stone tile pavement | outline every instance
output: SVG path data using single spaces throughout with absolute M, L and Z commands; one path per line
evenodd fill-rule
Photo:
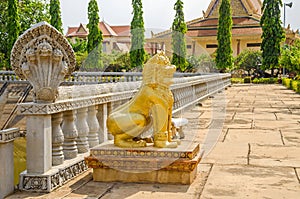
M 185 130 L 187 138 L 200 143 L 205 153 L 204 157 L 198 167 L 198 174 L 194 182 L 190 185 L 153 184 L 131 183 L 104 183 L 92 181 L 91 170 L 71 181 L 61 188 L 49 194 L 18 192 L 6 198 L 20 198 L 90 198 L 119 199 L 123 198 L 134 199 L 151 199 L 158 198 L 171 199 L 175 198 L 194 199 L 199 198 L 204 199 L 249 198 L 254 199 L 261 198 L 280 199 L 284 198 L 293 199 L 300 198 L 300 96 L 280 85 L 234 85 L 211 98 L 205 100 L 187 112 L 182 113 L 182 117 L 188 118 L 189 123 Z

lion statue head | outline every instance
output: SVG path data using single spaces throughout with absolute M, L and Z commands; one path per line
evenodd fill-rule
M 161 51 L 148 60 L 148 62 L 144 65 L 143 72 L 143 84 L 149 84 L 154 85 L 152 84 L 159 85 L 165 87 L 169 87 L 173 82 L 173 76 L 176 70 L 175 66 L 171 64 L 168 58 L 163 51 Z

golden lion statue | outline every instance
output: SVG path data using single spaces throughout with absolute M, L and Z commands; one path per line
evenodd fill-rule
M 128 102 L 115 109 L 108 117 L 107 122 L 108 131 L 114 136 L 114 143 L 116 146 L 129 148 L 142 147 L 146 147 L 146 141 L 142 139 L 138 139 L 139 136 L 152 125 L 153 129 L 153 142 L 155 147 L 164 148 L 173 148 L 177 147 L 177 142 L 172 140 L 171 120 L 172 118 L 173 95 L 169 88 L 173 81 L 173 75 L 176 69 L 174 65 L 171 65 L 169 60 L 162 52 L 152 57 L 145 65 L 143 71 L 143 79 L 141 87 L 135 96 Z

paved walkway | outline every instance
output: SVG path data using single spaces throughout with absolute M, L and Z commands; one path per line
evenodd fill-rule
M 92 181 L 91 170 L 71 181 L 63 187 L 49 194 L 29 193 L 17 193 L 7 198 L 89 198 L 120 199 L 124 198 L 133 199 L 153 199 L 157 198 L 170 199 L 192 199 L 199 198 L 203 199 L 250 198 L 257 199 L 261 198 L 280 199 L 284 198 L 291 199 L 300 199 L 300 96 L 280 85 L 234 85 L 225 91 L 217 94 L 214 98 L 207 99 L 191 110 L 181 115 L 189 119 L 189 125 L 185 129 L 188 138 L 201 143 L 206 153 L 198 168 L 198 175 L 192 185 L 141 184 L 137 183 L 101 183 Z

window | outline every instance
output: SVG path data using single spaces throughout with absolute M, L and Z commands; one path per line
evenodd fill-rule
M 261 45 L 261 43 L 247 43 L 247 47 L 260 47 Z
M 206 48 L 217 48 L 219 46 L 216 44 L 208 44 L 207 43 Z
M 186 45 L 187 50 L 188 49 L 191 49 L 192 47 L 192 45 Z

